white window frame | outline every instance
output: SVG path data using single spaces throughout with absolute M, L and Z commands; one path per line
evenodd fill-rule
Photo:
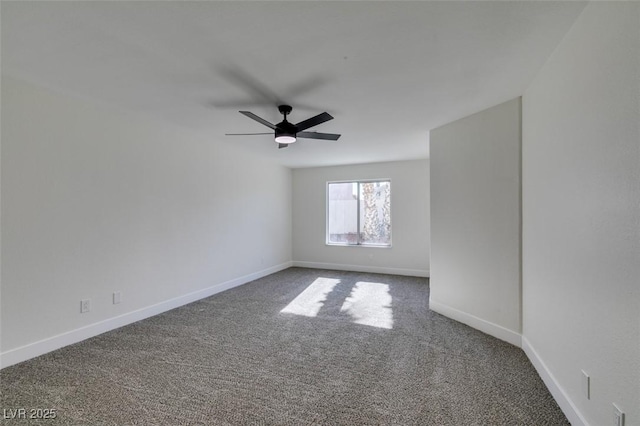
M 392 180 L 389 178 L 381 178 L 377 179 L 359 179 L 328 181 L 326 181 L 325 210 L 325 244 L 329 246 L 352 247 L 381 248 L 392 248 L 392 242 L 393 229 L 392 222 L 392 200 L 393 196 L 391 188 L 392 186 Z M 372 182 L 388 182 L 390 187 L 390 192 L 389 199 L 390 205 L 389 220 L 391 227 L 388 244 L 382 244 L 362 243 L 360 240 L 360 199 L 359 201 L 360 187 L 360 183 L 369 183 Z M 339 184 L 342 183 L 358 183 L 358 191 L 357 214 L 357 236 L 358 240 L 357 244 L 330 242 L 329 225 L 329 184 Z

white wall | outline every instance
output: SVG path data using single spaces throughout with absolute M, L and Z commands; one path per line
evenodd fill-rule
M 2 224 L 2 308 L 1 315 L 3 363 L 7 365 L 67 343 L 195 299 L 291 264 L 291 169 L 269 163 L 245 151 L 239 152 L 222 138 L 193 134 L 184 129 L 58 94 L 2 76 Z M 93 311 L 80 315 L 80 299 L 91 298 Z M 122 304 L 112 305 L 113 291 L 122 291 Z
M 430 136 L 431 188 L 431 281 L 430 308 L 507 341 L 519 345 L 521 328 L 520 231 L 520 194 L 521 102 L 518 98 L 433 130 Z
M 556 398 L 570 411 L 576 409 L 575 424 L 584 421 L 593 425 L 612 425 L 614 402 L 627 413 L 625 426 L 640 425 L 640 16 L 640 3 L 590 3 L 525 93 L 523 99 L 523 289 L 524 341 L 529 353 L 555 391 Z M 592 378 L 591 400 L 587 400 L 581 390 L 581 368 Z
M 429 276 L 429 164 L 427 160 L 416 160 L 343 166 L 297 169 L 293 170 L 293 257 L 295 265 L 303 266 L 376 272 L 384 272 L 408 275 Z M 328 181 L 371 179 L 391 179 L 392 248 L 363 247 L 326 245 L 326 185 Z

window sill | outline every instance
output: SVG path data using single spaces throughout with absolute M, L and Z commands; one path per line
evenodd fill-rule
M 343 247 L 349 247 L 370 248 L 380 248 L 387 249 L 392 248 L 392 244 L 386 245 L 381 245 L 383 244 L 378 245 L 372 244 L 350 244 L 336 243 L 332 243 L 326 242 L 325 244 L 326 246 Z

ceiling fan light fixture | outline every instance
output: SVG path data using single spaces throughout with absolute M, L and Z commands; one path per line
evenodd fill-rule
M 297 138 L 295 133 L 284 131 L 277 129 L 276 128 L 275 136 L 275 140 L 277 143 L 284 144 L 290 144 L 296 142 Z
M 280 135 L 282 136 L 277 136 L 275 139 L 276 142 L 284 144 L 288 144 L 296 142 L 296 137 L 287 135 Z

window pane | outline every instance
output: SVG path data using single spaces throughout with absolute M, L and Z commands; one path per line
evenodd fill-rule
M 328 187 L 329 195 L 328 193 L 329 204 L 328 213 L 329 243 L 336 243 L 357 244 L 357 183 L 330 183 Z
M 391 241 L 390 200 L 390 182 L 364 182 L 360 184 L 360 239 L 362 244 L 374 244 L 389 245 Z

